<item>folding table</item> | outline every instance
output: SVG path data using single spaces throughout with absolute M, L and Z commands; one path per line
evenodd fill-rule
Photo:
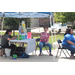
M 35 39 L 27 39 L 23 40 L 11 40 L 9 41 L 9 45 L 11 45 L 11 43 L 27 43 L 27 47 L 26 48 L 25 53 L 28 54 L 34 51 L 35 51 L 36 47 L 36 43 Z

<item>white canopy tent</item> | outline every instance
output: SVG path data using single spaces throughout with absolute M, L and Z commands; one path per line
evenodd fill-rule
M 49 17 L 50 18 L 50 24 L 52 26 L 52 24 L 51 24 L 51 18 L 53 18 L 53 22 L 54 22 L 53 13 L 50 12 L 0 12 L 0 17 L 2 17 L 3 18 L 3 20 L 2 20 L 2 27 L 1 27 L 1 37 L 2 37 L 3 23 L 4 22 L 4 18 L 10 17 L 10 18 L 46 18 Z M 53 34 L 51 29 L 51 36 L 52 36 L 52 44 L 53 44 Z M 53 24 L 54 24 L 54 23 Z M 55 37 L 56 37 L 56 36 Z

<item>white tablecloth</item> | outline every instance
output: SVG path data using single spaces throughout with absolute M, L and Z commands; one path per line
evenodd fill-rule
M 9 45 L 12 43 L 16 43 L 14 42 L 19 43 L 19 42 L 22 43 L 27 43 L 27 46 L 25 51 L 27 55 L 28 54 L 32 52 L 36 49 L 36 43 L 35 39 L 26 39 L 24 40 L 11 40 L 9 41 Z

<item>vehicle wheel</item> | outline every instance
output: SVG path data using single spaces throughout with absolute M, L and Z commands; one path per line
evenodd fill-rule
M 57 30 L 56 33 L 58 32 Z
M 61 29 L 59 29 L 59 32 L 61 32 Z

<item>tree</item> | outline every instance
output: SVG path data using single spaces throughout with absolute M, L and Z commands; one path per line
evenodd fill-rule
M 54 19 L 56 22 L 60 22 L 64 23 L 63 20 L 64 16 L 63 16 L 62 12 L 55 12 L 54 15 Z
M 72 22 L 72 29 L 73 27 L 73 23 L 75 20 L 75 12 L 56 12 L 54 15 L 54 19 L 56 22 L 60 22 L 64 23 L 68 22 Z
M 4 19 L 4 23 L 7 27 L 8 26 L 13 30 L 17 30 L 19 27 L 19 22 L 18 18 L 6 18 Z M 25 21 L 26 26 L 27 28 L 27 24 L 29 27 L 30 23 L 30 18 L 21 18 L 20 20 L 20 24 L 21 26 L 21 22 L 24 21 Z M 14 32 L 13 35 L 15 35 Z
M 63 16 L 66 16 L 64 18 L 65 22 L 69 22 L 68 21 L 72 23 L 72 29 L 73 27 L 73 23 L 75 20 L 75 12 L 63 12 Z
M 9 28 L 13 30 L 17 30 L 19 27 L 19 23 L 17 18 L 6 18 L 5 17 L 4 22 L 5 25 L 11 27 Z M 13 33 L 13 37 L 15 35 L 15 31 Z
M 8 26 L 12 29 L 14 29 L 12 30 L 18 29 L 19 23 L 17 18 L 6 18 L 4 19 L 4 23 L 7 27 Z

